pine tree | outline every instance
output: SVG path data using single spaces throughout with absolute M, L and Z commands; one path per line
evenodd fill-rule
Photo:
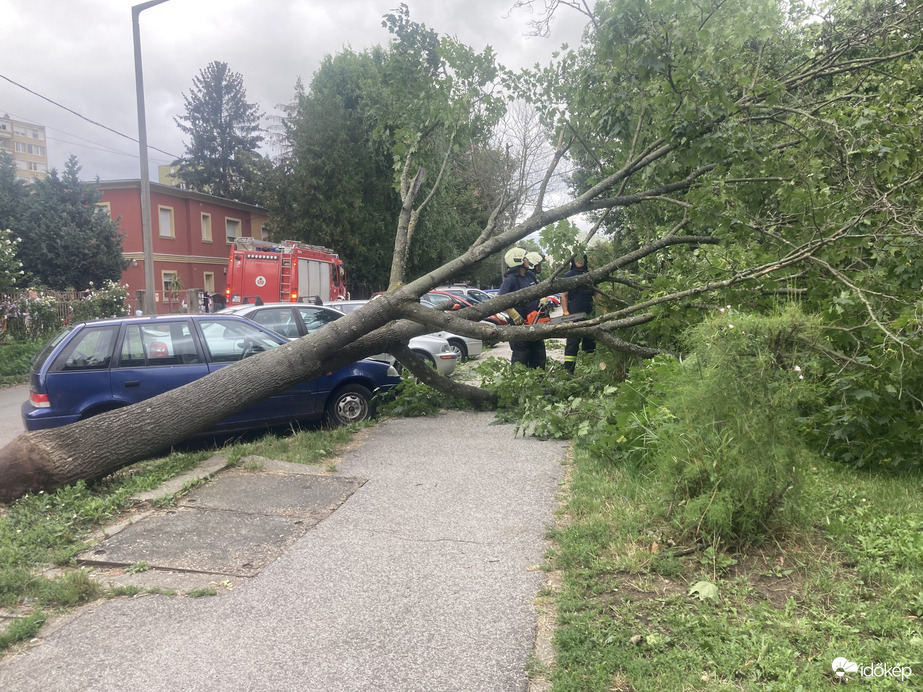
M 184 156 L 172 164 L 178 167 L 175 176 L 193 190 L 231 199 L 253 203 L 252 187 L 254 180 L 254 172 L 261 157 L 257 150 L 263 138 L 259 133 L 262 114 L 258 106 L 247 102 L 242 75 L 230 70 L 226 63 L 215 61 L 202 70 L 193 81 L 193 88 L 188 95 L 184 94 L 186 113 L 174 119 L 181 131 L 190 137 Z

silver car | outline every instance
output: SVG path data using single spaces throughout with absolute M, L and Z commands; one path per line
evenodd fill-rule
M 482 341 L 478 339 L 443 331 L 430 334 L 447 340 L 453 350 L 458 356 L 461 362 L 476 358 L 481 354 L 483 347 Z M 369 302 L 368 300 L 347 300 L 330 302 L 328 306 L 345 314 L 355 310 Z M 428 302 L 424 304 L 431 306 Z
M 283 302 L 265 303 L 260 305 L 250 304 L 234 306 L 220 311 L 225 314 L 236 314 L 247 318 L 285 337 L 292 339 L 309 334 L 343 316 L 346 311 L 333 309 L 333 305 L 339 305 L 343 301 L 327 306 L 319 306 L 311 304 Z M 447 339 L 434 335 L 426 335 L 412 338 L 409 342 L 409 348 L 423 358 L 442 375 L 448 376 L 453 373 L 460 358 L 459 354 L 453 349 Z M 381 360 L 394 364 L 395 358 L 389 354 L 380 354 L 368 357 L 373 360 Z

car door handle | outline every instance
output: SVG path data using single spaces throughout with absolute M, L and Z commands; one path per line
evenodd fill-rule
M 131 381 L 125 381 L 124 385 L 126 388 L 131 387 L 136 387 L 140 386 L 140 380 L 135 380 Z

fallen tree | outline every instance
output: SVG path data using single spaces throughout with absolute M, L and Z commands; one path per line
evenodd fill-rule
M 860 298 L 876 318 L 875 290 L 854 281 L 860 266 L 841 267 L 829 258 L 832 247 L 865 253 L 879 242 L 890 219 L 902 218 L 901 234 L 914 235 L 920 171 L 902 168 L 889 180 L 867 175 L 871 152 L 839 156 L 844 142 L 836 119 L 843 101 L 886 97 L 861 93 L 860 87 L 892 65 L 918 65 L 920 8 L 891 6 L 850 16 L 847 28 L 834 17 L 796 32 L 783 26 L 780 4 L 776 24 L 754 24 L 748 36 L 740 12 L 763 16 L 766 4 L 730 7 L 717 1 L 709 7 L 691 3 L 677 6 L 700 19 L 679 18 L 701 45 L 663 44 L 656 20 L 594 21 L 583 53 L 564 56 L 555 70 L 520 81 L 521 94 L 546 107 L 557 98 L 573 99 L 547 110 L 557 146 L 529 217 L 517 222 L 502 221 L 511 198 L 504 197 L 480 235 L 463 254 L 421 277 L 406 282 L 402 275 L 420 208 L 413 209 L 426 177 L 413 146 L 401 150 L 400 183 L 402 203 L 389 293 L 311 335 L 220 370 L 200 380 L 147 401 L 57 429 L 24 434 L 0 450 L 0 501 L 8 502 L 27 493 L 99 477 L 161 451 L 267 397 L 364 356 L 388 350 L 411 363 L 404 345 L 414 335 L 442 329 L 495 341 L 592 336 L 611 349 L 645 357 L 658 351 L 623 336 L 664 314 L 664 308 L 745 285 L 762 294 L 778 275 L 786 286 L 816 271 Z M 566 279 L 556 273 L 534 287 L 450 314 L 420 307 L 419 296 L 521 240 L 579 214 L 623 211 L 623 229 L 633 231 L 635 246 L 583 275 Z M 527 327 L 494 327 L 479 320 L 522 301 L 612 279 L 627 288 L 620 307 L 583 322 Z M 634 63 L 629 75 L 605 85 L 609 46 L 629 30 L 657 44 L 654 68 Z M 551 204 L 547 187 L 567 159 L 594 162 L 596 175 L 582 175 L 571 200 Z M 656 261 L 666 276 L 684 248 L 683 264 L 670 283 L 628 281 L 624 278 L 639 265 Z M 492 395 L 456 388 L 434 375 L 426 378 L 434 386 L 490 404 Z M 778 198 L 779 189 L 802 190 L 824 199 L 807 200 L 795 215 L 796 200 Z M 694 91 L 707 65 L 715 82 L 698 102 Z M 822 176 L 827 156 L 838 160 L 837 176 Z M 645 209 L 656 222 L 646 227 L 630 212 Z M 585 80 L 598 84 L 597 94 L 580 87 Z M 614 7 L 603 2 L 598 10 L 605 19 Z M 447 119 L 445 132 L 454 133 L 458 127 Z

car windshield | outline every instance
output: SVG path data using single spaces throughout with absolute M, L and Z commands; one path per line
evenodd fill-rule
M 227 362 L 240 360 L 256 353 L 276 348 L 280 343 L 255 326 L 230 320 L 201 320 L 199 323 L 213 362 Z
M 312 333 L 317 330 L 341 317 L 341 314 L 324 309 L 304 306 L 299 306 L 298 308 L 308 334 Z
M 473 289 L 467 290 L 466 296 L 474 301 L 479 302 L 484 302 L 490 299 L 489 295 L 479 290 Z
M 358 309 L 364 305 L 364 303 L 359 304 L 339 303 L 331 303 L 331 307 L 345 314 L 348 314 Z

